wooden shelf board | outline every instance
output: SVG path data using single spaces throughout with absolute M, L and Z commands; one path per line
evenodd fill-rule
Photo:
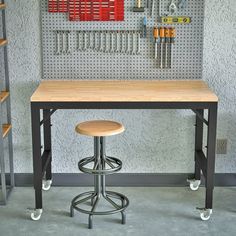
M 2 130 L 3 138 L 5 138 L 9 132 L 11 130 L 12 126 L 11 124 L 3 124 L 2 126 Z
M 0 102 L 2 103 L 9 97 L 10 93 L 6 91 L 2 91 L 0 94 Z
M 0 10 L 2 10 L 6 8 L 6 4 L 2 3 L 0 3 Z
M 4 46 L 9 42 L 5 39 L 0 39 L 0 47 L 3 46 Z

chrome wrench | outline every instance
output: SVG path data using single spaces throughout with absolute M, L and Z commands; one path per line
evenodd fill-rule
M 125 35 L 126 35 L 124 31 L 120 34 L 122 34 L 121 37 L 121 53 L 125 53 Z
M 115 32 L 111 31 L 110 36 L 110 53 L 114 53 L 115 52 L 114 49 L 114 43 L 113 45 L 114 37 L 114 33 Z
M 119 31 L 117 31 L 116 34 L 116 51 L 114 52 L 119 53 Z
M 136 54 L 135 49 L 135 43 L 136 33 L 137 32 L 133 31 L 132 36 L 132 54 L 135 55 Z
M 71 53 L 71 32 L 69 31 L 67 31 L 67 49 L 66 53 L 69 54 Z
M 66 32 L 64 31 L 62 31 L 62 54 L 66 54 L 67 50 L 66 49 Z
M 100 35 L 100 46 L 99 51 L 103 51 L 103 33 L 101 30 Z
M 126 33 L 126 53 L 129 54 L 130 52 L 130 33 L 128 30 Z
M 137 40 L 137 50 L 136 54 L 140 54 L 141 53 L 140 46 L 140 41 L 141 35 L 139 31 L 137 34 L 138 35 Z
M 83 43 L 84 41 L 83 46 L 83 50 L 86 51 L 87 49 L 87 33 L 85 30 L 83 33 Z
M 59 55 L 61 54 L 60 49 L 60 32 L 58 31 L 56 31 L 57 44 L 56 45 L 56 53 L 54 54 Z

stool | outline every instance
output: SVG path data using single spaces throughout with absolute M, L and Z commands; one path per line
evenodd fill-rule
M 93 215 L 108 215 L 117 213 L 121 212 L 122 220 L 122 224 L 126 224 L 126 220 L 125 209 L 129 206 L 129 201 L 127 197 L 122 194 L 115 192 L 106 190 L 105 176 L 119 171 L 122 167 L 122 163 L 119 159 L 112 157 L 106 155 L 105 146 L 105 137 L 114 135 L 122 133 L 124 130 L 124 126 L 117 122 L 105 120 L 96 120 L 94 121 L 89 121 L 81 123 L 77 125 L 75 130 L 80 134 L 94 137 L 94 156 L 85 158 L 79 161 L 78 164 L 79 169 L 84 173 L 93 174 L 94 176 L 94 191 L 85 192 L 77 196 L 72 200 L 70 210 L 71 217 L 75 216 L 74 215 L 74 210 L 84 213 L 89 215 L 88 222 L 88 227 L 90 230 L 93 226 Z M 96 211 L 98 203 L 101 198 L 105 199 L 114 209 L 106 211 Z M 84 209 L 81 205 L 87 201 L 91 201 L 91 210 Z

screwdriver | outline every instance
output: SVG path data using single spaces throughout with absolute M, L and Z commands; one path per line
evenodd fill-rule
M 168 44 L 170 44 L 170 32 L 169 28 L 165 28 L 165 68 L 168 68 Z
M 143 19 L 143 36 L 142 34 L 143 38 L 145 38 L 147 37 L 147 18 L 146 15 Z
M 173 58 L 172 51 L 172 44 L 176 43 L 175 42 L 176 36 L 176 29 L 173 27 L 171 27 L 170 30 L 170 51 L 171 55 L 170 66 L 171 69 L 172 63 L 172 56 Z
M 163 43 L 165 43 L 165 31 L 163 27 L 160 27 L 160 37 L 161 51 L 160 66 L 161 70 L 163 67 Z
M 158 28 L 156 27 L 154 27 L 153 34 L 155 41 L 155 59 L 157 59 L 157 44 L 159 39 L 159 35 Z

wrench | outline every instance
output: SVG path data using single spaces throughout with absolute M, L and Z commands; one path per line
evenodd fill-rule
M 117 31 L 116 34 L 116 51 L 114 52 L 119 53 L 119 31 Z
M 91 38 L 90 31 L 87 32 L 88 36 L 88 47 L 90 50 L 91 46 Z
M 62 31 L 62 54 L 66 54 L 67 53 L 66 46 L 65 48 L 66 44 L 66 32 L 64 31 Z
M 132 54 L 135 55 L 136 54 L 135 49 L 135 39 L 136 33 L 137 32 L 133 31 L 132 36 Z
M 177 2 L 176 4 L 177 0 L 172 0 L 170 5 L 169 6 L 169 15 L 172 15 L 176 13 L 178 9 L 177 4 Z
M 126 36 L 125 31 L 124 31 L 120 34 L 122 34 L 121 37 L 121 53 L 125 53 L 125 34 Z
M 54 54 L 59 55 L 61 54 L 60 49 L 60 32 L 58 31 L 56 31 L 57 44 L 56 45 L 56 53 Z
M 115 52 L 114 49 L 113 40 L 114 42 L 114 33 L 113 30 L 110 34 L 110 53 L 114 53 Z
M 109 53 L 109 33 L 107 30 L 105 33 L 105 53 Z
M 77 41 L 78 39 L 77 44 L 77 49 L 78 51 L 82 51 L 81 44 L 80 46 L 80 41 L 81 31 L 78 31 L 77 36 Z
M 140 39 L 141 35 L 140 37 L 140 32 L 136 33 L 138 34 L 137 41 L 137 50 L 136 54 L 140 54 Z
M 103 51 L 103 33 L 101 30 L 100 35 L 100 46 L 99 51 Z
M 93 34 L 93 44 L 92 49 L 95 50 L 96 50 L 96 31 L 94 31 Z
M 126 43 L 127 41 L 126 46 L 126 53 L 129 54 L 130 52 L 130 33 L 128 30 L 126 33 Z
M 66 53 L 69 54 L 71 53 L 71 34 L 70 36 L 71 32 L 69 31 L 67 31 L 67 49 Z
M 83 38 L 84 42 L 83 49 L 85 52 L 87 49 L 87 33 L 85 30 L 83 33 Z

